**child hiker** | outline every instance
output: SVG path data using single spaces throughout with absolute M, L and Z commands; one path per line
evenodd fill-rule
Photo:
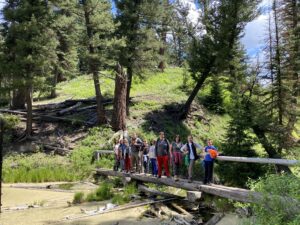
M 149 153 L 148 154 L 150 161 L 152 174 L 153 176 L 157 176 L 158 172 L 157 167 L 157 163 L 155 150 L 156 140 L 152 140 L 151 145 L 149 149 Z
M 203 183 L 205 184 L 209 184 L 213 182 L 213 171 L 214 159 L 218 156 L 218 152 L 216 147 L 212 145 L 214 144 L 210 138 L 207 142 L 207 146 L 204 148 L 204 152 L 205 156 L 204 157 L 204 161 L 205 175 Z

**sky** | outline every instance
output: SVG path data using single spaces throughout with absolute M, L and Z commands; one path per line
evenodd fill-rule
M 246 25 L 245 30 L 244 36 L 241 39 L 242 44 L 244 45 L 246 50 L 249 57 L 254 57 L 261 52 L 264 36 L 266 32 L 268 14 L 268 10 L 263 10 L 263 13 L 253 20 Z M 180 0 L 182 3 L 190 5 L 190 9 L 188 17 L 193 23 L 197 23 L 199 13 L 197 7 L 195 3 L 195 0 Z M 271 0 L 262 0 L 262 3 L 259 5 L 264 9 L 268 9 L 271 4 Z M 4 0 L 0 0 L 0 9 L 2 9 L 4 2 Z M 0 15 L 0 20 L 2 17 L 2 15 Z

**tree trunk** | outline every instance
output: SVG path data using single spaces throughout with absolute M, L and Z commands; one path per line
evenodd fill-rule
M 196 85 L 192 91 L 190 95 L 182 109 L 180 116 L 180 119 L 186 119 L 189 113 L 191 105 L 193 101 L 197 95 L 202 86 L 207 78 L 210 72 L 210 69 L 212 68 L 207 68 L 198 80 Z
M 158 66 L 158 68 L 162 71 L 160 72 L 164 72 L 165 66 L 165 59 L 164 61 L 165 54 L 166 38 L 166 31 L 164 30 L 162 33 L 162 43 L 161 43 L 162 45 L 159 50 L 159 55 L 161 56 L 161 60 Z M 164 27 L 162 28 L 165 29 Z M 162 25 L 164 26 L 166 25 Z
M 283 114 L 284 110 L 283 103 L 283 91 L 282 82 L 281 65 L 282 67 L 281 58 L 280 43 L 279 30 L 278 11 L 276 1 L 278 0 L 274 0 L 273 5 L 274 18 L 275 38 L 275 65 L 276 71 L 277 91 L 277 97 L 278 117 L 278 121 L 279 125 L 283 125 Z
M 57 83 L 62 82 L 67 80 L 63 74 L 62 73 L 58 73 L 57 76 Z
M 51 91 L 50 98 L 56 98 L 57 96 L 56 90 L 56 86 L 58 81 L 58 76 L 57 72 L 54 72 L 53 82 L 52 86 L 53 84 Z
M 122 67 L 118 63 L 117 68 L 115 82 L 114 103 L 114 109 L 112 119 L 112 126 L 114 131 L 125 130 L 126 128 L 126 99 L 127 85 L 127 76 Z
M 26 136 L 31 136 L 32 134 L 32 87 L 30 86 L 26 88 L 26 100 L 27 112 L 26 129 Z
M 98 124 L 103 124 L 107 123 L 107 120 L 104 106 L 102 100 L 103 100 L 100 87 L 99 79 L 98 74 L 97 72 L 93 72 L 93 76 L 95 91 L 96 95 L 97 111 Z
M 0 116 L 0 212 L 1 214 L 2 198 L 2 179 L 3 157 L 4 153 L 3 152 L 3 143 L 4 127 L 4 122 Z
M 133 75 L 133 71 L 131 66 L 128 66 L 127 69 L 127 84 L 126 99 L 126 114 L 128 115 L 130 114 L 129 110 L 130 102 L 130 94 L 132 82 Z
M 107 119 L 105 114 L 105 110 L 104 106 L 102 102 L 102 97 L 98 73 L 98 68 L 97 63 L 99 62 L 95 62 L 95 60 L 90 57 L 89 60 L 89 70 L 93 75 L 94 86 L 96 95 L 97 111 L 97 117 L 98 123 L 99 125 L 107 123 Z M 90 22 L 90 17 L 88 9 L 86 7 L 86 3 L 84 0 L 83 3 L 85 5 L 84 10 L 85 23 L 86 27 L 87 36 L 89 40 L 88 50 L 90 55 L 94 55 L 96 52 L 96 48 L 92 45 L 93 35 L 93 31 Z
M 13 109 L 25 109 L 26 96 L 25 91 L 26 93 L 26 89 L 21 87 L 17 89 L 15 89 L 13 90 L 13 94 L 10 108 Z

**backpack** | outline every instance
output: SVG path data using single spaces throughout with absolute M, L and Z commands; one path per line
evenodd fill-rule
M 218 155 L 218 152 L 214 149 L 209 149 L 208 151 L 210 155 L 210 156 L 212 159 L 216 159 Z

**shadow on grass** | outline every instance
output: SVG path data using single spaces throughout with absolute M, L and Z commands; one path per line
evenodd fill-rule
M 153 132 L 158 134 L 158 132 L 163 131 L 165 132 L 166 136 L 169 140 L 169 141 L 173 141 L 174 138 L 176 134 L 179 134 L 182 138 L 184 141 L 188 135 L 189 135 L 191 131 L 190 130 L 179 118 L 179 112 L 182 105 L 177 103 L 170 103 L 172 104 L 165 105 L 164 104 L 163 109 L 151 111 L 144 116 L 145 121 L 142 125 L 141 127 L 145 133 L 146 132 L 153 131 Z

